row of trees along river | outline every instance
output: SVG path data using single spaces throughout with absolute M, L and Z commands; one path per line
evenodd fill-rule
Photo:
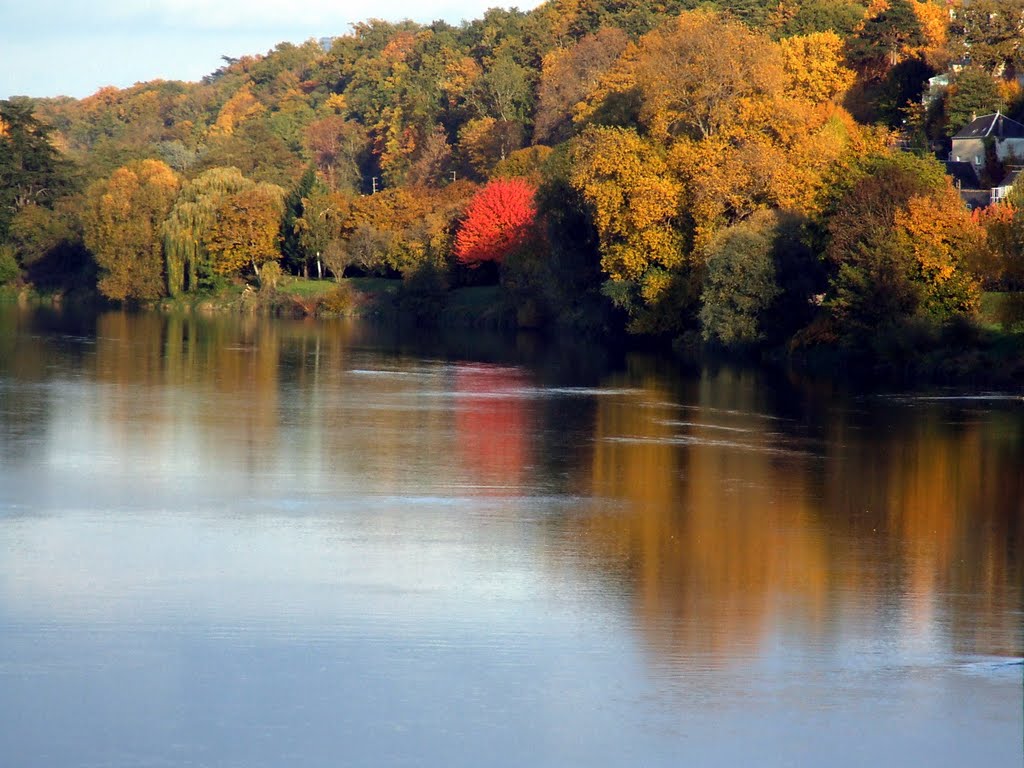
M 602 334 L 617 330 L 692 346 L 789 349 L 793 353 L 859 349 L 880 360 L 938 352 L 949 370 L 991 362 L 1019 370 L 1021 320 L 1012 313 L 1013 293 L 1024 287 L 1024 189 L 1014 188 L 1004 203 L 971 213 L 930 151 L 982 110 L 1020 115 L 1024 102 L 1016 76 L 1024 0 L 980 0 L 960 8 L 929 0 L 746 0 L 601 3 L 551 0 L 530 12 L 494 10 L 463 24 L 366 21 L 326 45 L 282 43 L 266 54 L 233 59 L 199 83 L 152 81 L 124 89 L 104 88 L 84 100 L 15 98 L 0 105 L 0 283 L 60 293 L 93 289 L 112 302 L 137 303 L 229 293 L 247 280 L 270 292 L 306 291 L 308 308 L 347 311 L 353 299 L 331 283 L 366 276 L 400 279 L 419 315 L 436 315 L 453 288 L 491 282 L 494 302 L 524 325 L 561 326 Z M 952 86 L 923 107 L 921 96 L 931 74 L 953 71 Z M 986 170 L 994 183 L 1009 169 L 996 163 Z M 314 288 L 297 278 L 323 278 Z

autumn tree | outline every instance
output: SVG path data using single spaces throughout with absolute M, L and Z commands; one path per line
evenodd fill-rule
M 100 270 L 99 289 L 105 297 L 119 301 L 132 300 L 150 300 L 165 295 L 163 240 L 161 226 L 171 209 L 180 187 L 179 176 L 165 163 L 154 160 L 146 160 L 117 169 L 108 179 L 94 183 L 86 193 L 87 200 L 83 216 L 85 243 L 93 255 Z
M 974 252 L 983 246 L 983 232 L 970 216 L 939 163 L 905 154 L 873 156 L 854 172 L 847 189 L 835 198 L 828 221 L 829 240 L 825 256 L 834 268 L 827 305 L 842 332 L 852 339 L 863 339 L 880 328 L 920 316 L 938 322 L 975 311 L 979 298 L 977 281 L 967 269 Z
M 524 139 L 523 129 L 520 123 L 500 120 L 492 117 L 483 117 L 466 122 L 459 133 L 458 148 L 461 157 L 478 178 L 487 178 L 492 168 L 522 146 Z
M 439 124 L 421 137 L 418 148 L 410 162 L 406 177 L 406 183 L 411 186 L 437 187 L 449 180 L 449 168 L 452 164 L 453 152 L 444 127 Z
M 986 248 L 982 262 L 977 270 L 987 290 L 1024 291 L 1024 180 L 1019 175 L 1014 182 L 1007 197 L 1002 203 L 973 211 L 972 217 L 986 232 Z
M 605 292 L 630 313 L 634 331 L 682 331 L 693 321 L 708 246 L 718 229 L 735 225 L 762 209 L 789 209 L 810 214 L 817 207 L 820 194 L 836 164 L 863 141 L 863 132 L 836 102 L 851 81 L 837 37 L 826 33 L 776 44 L 737 22 L 708 11 L 688 12 L 629 47 L 590 97 L 578 118 L 595 123 L 637 123 L 640 131 L 624 128 L 595 128 L 575 139 L 573 183 L 590 205 L 600 240 L 602 266 L 610 277 Z
M 605 28 L 592 35 L 586 36 L 573 46 L 554 50 L 544 57 L 538 92 L 538 99 L 534 128 L 534 143 L 556 143 L 568 139 L 571 134 L 574 114 L 582 106 L 590 92 L 596 88 L 600 79 L 614 64 L 629 42 L 628 36 L 621 30 L 614 28 Z
M 465 217 L 456 234 L 454 245 L 454 255 L 462 263 L 471 267 L 487 262 L 501 263 L 511 252 L 525 244 L 530 237 L 537 213 L 534 198 L 537 190 L 523 179 L 497 179 L 484 186 L 470 201 Z
M 579 113 L 578 119 L 604 122 L 609 111 L 619 119 L 635 119 L 654 141 L 665 143 L 677 136 L 705 139 L 722 133 L 729 134 L 752 117 L 752 113 L 783 87 L 784 69 L 771 41 L 737 22 L 709 11 L 683 13 L 673 22 L 646 35 L 626 50 Z M 637 99 L 635 116 L 622 112 L 620 105 Z
M 495 165 L 490 174 L 491 178 L 524 178 L 536 185 L 540 183 L 545 164 L 549 159 L 553 152 L 552 148 L 542 145 L 535 145 L 515 151 Z
M 211 130 L 215 133 L 230 135 L 244 122 L 264 113 L 265 107 L 253 94 L 249 86 L 245 85 L 237 91 L 223 106 Z
M 227 197 L 238 193 L 256 184 L 245 178 L 237 168 L 215 168 L 207 171 L 184 185 L 172 209 L 161 227 L 164 248 L 168 292 L 174 297 L 181 292 L 212 288 L 215 276 L 213 258 L 209 250 L 209 242 L 221 203 Z
M 369 141 L 363 127 L 341 115 L 329 115 L 313 122 L 307 126 L 305 133 L 305 147 L 323 180 L 331 189 L 339 191 L 357 191 L 361 185 L 361 166 L 369 149 Z
M 685 257 L 684 241 L 676 223 L 682 188 L 672 176 L 656 145 L 640 137 L 635 131 L 618 128 L 588 128 L 573 145 L 571 183 L 587 203 L 599 240 L 602 268 L 609 278 L 605 291 L 616 304 L 629 313 L 633 329 L 638 332 L 664 331 L 677 326 L 680 306 L 670 306 L 678 284 L 676 275 L 683 266 Z
M 280 258 L 279 241 L 279 226 L 283 211 L 284 191 L 279 187 L 267 184 L 258 184 L 222 198 L 216 210 L 215 219 L 210 231 L 207 246 L 212 259 L 214 272 L 224 275 L 237 274 L 249 265 L 258 278 L 260 273 L 260 266 L 267 261 L 275 261 Z
M 455 221 L 460 217 L 476 187 L 468 181 L 461 180 L 437 189 L 402 187 L 385 189 L 375 194 L 352 198 L 343 218 L 328 214 L 330 225 L 340 224 L 340 238 L 329 242 L 327 251 L 328 265 L 337 276 L 349 264 L 373 274 L 402 275 L 421 269 L 428 263 L 440 268 L 450 255 Z
M 1019 237 L 1022 231 L 1016 204 L 1007 199 L 1000 203 L 972 210 L 972 220 L 985 231 L 985 247 L 974 266 L 974 272 L 978 275 L 985 290 L 1021 290 L 1024 285 L 1024 238 Z
M 835 32 L 825 31 L 787 38 L 780 41 L 783 67 L 790 91 L 800 98 L 819 103 L 840 100 L 853 83 L 855 74 L 843 64 L 843 40 Z

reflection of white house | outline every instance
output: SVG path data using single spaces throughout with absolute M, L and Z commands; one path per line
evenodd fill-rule
M 952 137 L 952 148 L 948 159 L 953 162 L 967 162 L 978 168 L 985 166 L 986 145 L 991 143 L 998 159 L 1002 161 L 1024 158 L 1024 125 L 997 112 L 976 118 Z

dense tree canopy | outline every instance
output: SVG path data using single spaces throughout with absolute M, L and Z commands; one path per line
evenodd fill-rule
M 903 147 L 933 153 L 974 114 L 1000 109 L 1024 118 L 1024 96 L 1018 81 L 1024 0 L 946 3 L 929 0 L 550 0 L 531 11 L 493 9 L 465 24 L 364 21 L 326 45 L 282 43 L 264 54 L 231 59 L 200 83 L 151 82 L 74 99 L 0 102 L 0 279 L 21 282 L 90 250 L 100 291 L 110 299 L 144 301 L 251 280 L 266 262 L 299 276 L 427 276 L 430 286 L 481 278 L 462 266 L 491 262 L 519 316 L 603 326 L 620 324 L 637 333 L 703 339 L 727 346 L 779 342 L 809 323 L 826 324 L 845 340 L 906 318 L 940 323 L 973 310 L 979 286 L 1017 286 L 1023 203 L 971 218 L 937 166 L 895 152 L 897 130 Z M 1004 177 L 1014 163 L 991 155 L 990 180 Z M 929 76 L 949 74 L 950 86 L 927 89 Z M 71 182 L 71 167 L 81 170 L 83 193 Z

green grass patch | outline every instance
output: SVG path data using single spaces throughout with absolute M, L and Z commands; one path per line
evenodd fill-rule
M 328 294 L 338 285 L 334 280 L 317 280 L 295 277 L 284 277 L 277 283 L 277 292 L 304 298 L 318 298 Z
M 1009 332 L 1024 332 L 1024 292 L 987 292 L 982 295 L 980 314 L 980 320 L 983 325 Z

